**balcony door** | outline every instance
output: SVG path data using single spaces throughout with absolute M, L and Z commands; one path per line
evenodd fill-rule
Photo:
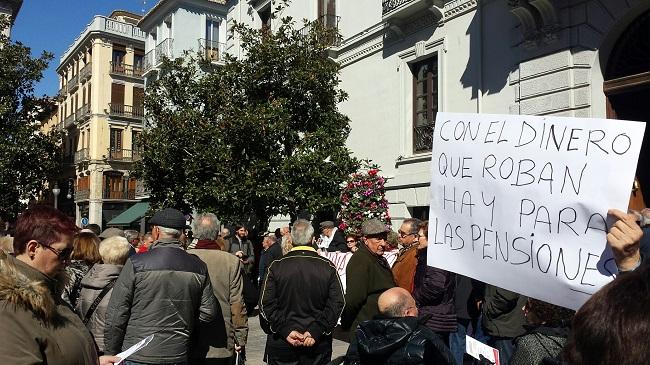
M 318 0 L 318 18 L 322 23 L 326 27 L 330 28 L 334 28 L 337 26 L 336 21 L 336 0 Z
M 110 128 L 110 149 L 109 154 L 110 154 L 109 158 L 113 160 L 122 160 L 123 156 L 123 140 L 122 138 L 123 134 L 123 130 L 119 128 Z
M 111 87 L 111 95 L 110 114 L 124 115 L 125 110 L 124 109 L 125 89 L 125 85 L 121 84 L 113 83 Z

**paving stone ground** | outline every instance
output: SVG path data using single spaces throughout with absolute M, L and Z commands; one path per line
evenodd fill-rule
M 266 363 L 263 360 L 265 341 L 266 343 L 266 335 L 262 330 L 259 323 L 259 316 L 256 309 L 254 317 L 249 317 L 248 323 L 249 325 L 249 329 L 248 342 L 246 347 L 247 355 L 247 365 L 262 365 Z M 348 343 L 334 339 L 333 344 L 333 352 L 332 359 L 344 355 L 348 347 Z

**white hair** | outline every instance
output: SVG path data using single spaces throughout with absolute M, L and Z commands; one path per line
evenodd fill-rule
M 303 219 L 299 219 L 294 222 L 293 227 L 291 232 L 292 242 L 294 246 L 309 245 L 312 243 L 312 239 L 314 234 L 314 229 L 310 222 Z
M 197 216 L 197 217 L 194 221 L 194 228 L 193 232 L 195 238 L 207 240 L 215 240 L 217 237 L 219 232 L 218 227 L 218 221 L 216 215 L 212 213 L 205 213 Z
M 164 237 L 178 238 L 180 237 L 182 233 L 181 231 L 177 229 L 159 226 L 158 226 L 162 235 L 166 236 Z
M 129 256 L 130 251 L 131 247 L 129 243 L 126 238 L 119 236 L 114 236 L 105 239 L 100 243 L 99 248 L 99 252 L 103 262 L 106 264 L 124 265 Z

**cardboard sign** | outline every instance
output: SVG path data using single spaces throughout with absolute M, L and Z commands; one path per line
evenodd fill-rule
M 487 345 L 477 340 L 470 336 L 466 336 L 466 353 L 478 360 L 481 360 L 481 356 L 486 359 L 490 361 L 493 365 L 500 365 L 499 352 L 498 350 Z
M 607 210 L 611 207 L 626 211 L 646 123 L 616 120 L 506 115 L 438 113 L 433 140 L 431 196 L 429 227 L 428 264 L 561 306 L 576 309 L 618 272 L 606 242 Z

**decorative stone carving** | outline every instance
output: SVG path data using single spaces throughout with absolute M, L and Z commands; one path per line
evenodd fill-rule
M 534 48 L 541 44 L 549 44 L 557 40 L 560 27 L 558 19 L 556 7 L 553 0 L 509 0 L 509 4 L 511 13 L 516 16 L 519 21 L 524 41 L 522 44 L 525 48 Z

